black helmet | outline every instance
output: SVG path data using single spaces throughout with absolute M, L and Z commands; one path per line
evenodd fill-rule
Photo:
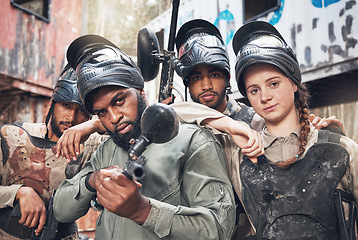
M 52 100 L 56 102 L 60 102 L 75 103 L 79 104 L 83 109 L 85 107 L 84 106 L 80 98 L 79 93 L 77 87 L 77 82 L 76 73 L 72 67 L 71 69 L 71 66 L 67 64 L 63 70 L 54 88 L 51 99 Z
M 143 89 L 144 85 L 144 81 L 139 68 L 135 64 L 132 59 L 112 43 L 103 37 L 96 35 L 86 35 L 78 38 L 71 43 L 67 51 L 67 59 L 69 63 L 76 71 L 78 82 L 77 86 L 82 100 L 84 103 L 87 110 L 91 113 L 91 110 L 86 99 L 86 98 L 90 92 L 100 87 L 114 85 L 129 88 Z
M 195 19 L 184 24 L 179 30 L 176 37 L 176 46 L 178 53 L 179 60 L 181 64 L 179 75 L 183 78 L 184 84 L 186 87 L 188 84 L 188 76 L 195 67 L 200 64 L 204 64 L 224 70 L 226 74 L 227 87 L 230 88 L 230 69 L 228 53 L 227 53 L 225 45 L 219 30 L 214 25 L 207 21 L 200 19 Z
M 90 113 L 86 111 L 86 110 L 82 101 L 81 100 L 78 89 L 77 88 L 77 79 L 75 70 L 68 64 L 64 67 L 64 68 L 55 86 L 52 94 L 51 99 L 52 102 L 45 121 L 46 126 L 49 121 L 51 116 L 52 116 L 55 103 L 75 103 L 79 105 L 85 112 L 90 117 Z
M 244 24 L 235 34 L 233 40 L 233 47 L 236 57 L 237 55 L 235 69 L 236 75 L 236 79 L 240 93 L 244 96 L 247 96 L 242 77 L 242 75 L 245 69 L 250 66 L 257 63 L 265 63 L 274 65 L 283 71 L 295 84 L 299 85 L 301 81 L 301 74 L 296 56 L 294 52 L 287 44 L 279 32 L 269 23 L 261 21 L 257 21 Z

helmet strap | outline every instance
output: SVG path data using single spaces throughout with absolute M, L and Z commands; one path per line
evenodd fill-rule
M 54 107 L 55 103 L 55 101 L 52 101 L 51 104 L 50 108 L 46 117 L 45 123 L 46 127 L 46 132 L 45 139 L 48 139 L 48 124 L 50 119 L 53 114 Z
M 231 87 L 232 86 L 228 85 L 226 87 L 226 94 L 232 94 Z

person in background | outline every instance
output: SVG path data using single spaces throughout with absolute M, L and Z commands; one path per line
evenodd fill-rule
M 53 192 L 66 177 L 71 178 L 90 157 L 101 140 L 93 135 L 84 145 L 77 158 L 69 165 L 64 157 L 55 157 L 55 143 L 68 128 L 86 121 L 90 118 L 90 114 L 86 111 L 79 97 L 75 72 L 68 64 L 63 70 L 57 82 L 51 97 L 51 105 L 47 115 L 45 123 L 23 123 L 9 124 L 1 126 L 0 177 L 0 239 L 36 239 L 43 232 L 46 221 L 50 221 L 46 216 L 49 206 L 49 200 Z M 73 222 L 64 224 L 59 223 L 58 229 L 50 229 L 55 232 L 56 239 L 78 239 L 77 225 Z

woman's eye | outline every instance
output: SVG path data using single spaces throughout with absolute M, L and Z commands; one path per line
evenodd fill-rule
M 271 82 L 270 86 L 271 85 L 273 87 L 275 87 L 279 85 L 279 82 Z
M 251 89 L 249 92 L 253 95 L 257 93 L 258 91 L 258 89 Z

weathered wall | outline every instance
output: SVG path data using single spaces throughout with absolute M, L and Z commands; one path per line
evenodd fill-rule
M 356 102 L 353 102 L 349 103 L 333 105 L 325 107 L 313 109 L 311 109 L 311 113 L 312 113 L 318 116 L 323 117 L 335 116 L 343 122 L 346 133 L 346 135 L 358 143 L 358 120 L 357 122 L 358 114 L 358 103 Z
M 269 22 L 277 28 L 290 46 L 294 49 L 301 66 L 303 81 L 309 81 L 326 77 L 353 70 L 358 68 L 358 5 L 356 0 L 313 0 L 309 1 L 287 0 L 280 0 L 281 4 L 280 9 L 274 11 L 259 19 L 265 21 Z M 234 77 L 234 67 L 235 57 L 232 48 L 232 38 L 237 29 L 243 25 L 243 8 L 242 1 L 232 0 L 182 0 L 179 9 L 178 28 L 184 23 L 192 19 L 199 18 L 205 19 L 213 23 L 218 27 L 226 42 L 228 51 L 230 56 L 232 75 Z M 171 10 L 167 11 L 146 25 L 151 29 L 157 32 L 164 28 L 164 46 L 167 46 L 171 14 Z M 231 82 L 233 89 L 235 98 L 239 98 L 242 96 L 238 93 L 234 78 L 232 77 Z M 178 77 L 176 79 L 178 88 L 183 91 L 182 83 Z
M 20 80 L 29 83 L 45 87 L 52 88 L 56 79 L 60 72 L 64 64 L 64 54 L 70 42 L 74 39 L 79 36 L 81 28 L 81 0 L 61 1 L 51 1 L 50 12 L 50 22 L 48 23 L 39 19 L 12 6 L 9 0 L 0 0 L 1 7 L 0 10 L 1 19 L 0 24 L 1 33 L 0 44 L 0 73 Z
M 85 0 L 57 1 L 51 1 L 50 10 L 50 21 L 46 22 L 11 5 L 9 0 L 0 0 L 0 14 L 1 18 L 0 23 L 1 34 L 0 41 L 0 124 L 11 123 L 16 120 L 34 122 L 42 122 L 46 114 L 48 102 L 54 86 L 63 67 L 66 62 L 65 55 L 68 46 L 72 41 L 83 33 L 83 28 L 82 19 L 88 14 L 82 10 Z

